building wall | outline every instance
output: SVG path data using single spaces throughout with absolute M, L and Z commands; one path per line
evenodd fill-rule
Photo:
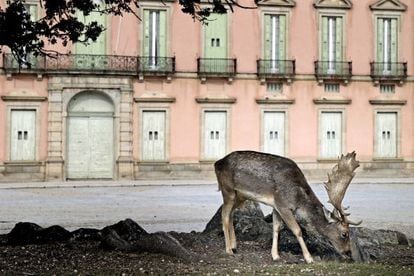
M 336 158 L 321 158 L 319 133 L 321 111 L 342 111 L 342 153 L 356 151 L 363 168 L 358 171 L 360 176 L 414 176 L 414 41 L 414 8 L 410 0 L 399 1 L 407 6 L 406 11 L 390 13 L 400 15 L 399 42 L 399 61 L 408 63 L 408 77 L 401 81 L 385 83 L 395 85 L 395 93 L 380 93 L 380 83 L 375 83 L 370 75 L 370 62 L 375 61 L 375 26 L 374 13 L 385 12 L 371 10 L 369 5 L 376 3 L 372 0 L 353 1 L 350 9 L 314 8 L 315 0 L 297 1 L 295 7 L 264 6 L 251 10 L 237 9 L 228 15 L 229 58 L 237 58 L 237 75 L 229 77 L 200 77 L 197 73 L 197 58 L 203 57 L 203 25 L 182 13 L 177 2 L 167 2 L 166 6 L 155 1 L 143 2 L 142 8 L 154 7 L 167 10 L 167 56 L 176 58 L 175 73 L 162 75 L 119 73 L 115 74 L 99 72 L 95 69 L 87 72 L 54 72 L 30 70 L 15 72 L 5 69 L 0 74 L 0 181 L 67 179 L 67 123 L 70 116 L 66 107 L 75 95 L 84 91 L 97 91 L 110 98 L 114 106 L 114 179 L 191 178 L 213 178 L 213 160 L 203 159 L 203 111 L 226 111 L 228 121 L 226 153 L 236 150 L 263 150 L 263 111 L 283 111 L 286 117 L 285 155 L 297 161 L 309 177 L 320 178 L 333 166 Z M 314 62 L 320 58 L 320 12 L 339 12 L 344 15 L 344 61 L 352 61 L 352 78 L 348 81 L 338 80 L 340 92 L 326 92 L 324 88 L 326 82 L 315 79 Z M 257 77 L 256 60 L 263 58 L 263 14 L 279 10 L 287 14 L 287 58 L 296 60 L 296 75 L 291 79 L 261 79 Z M 10 110 L 14 109 L 36 109 L 36 160 L 10 161 Z M 119 56 L 142 56 L 143 22 L 131 15 L 110 18 L 107 37 L 107 54 Z M 143 162 L 142 111 L 166 111 L 165 159 Z M 398 120 L 397 133 L 397 156 L 393 158 L 375 158 L 375 115 L 378 111 L 396 112 Z M 282 83 L 282 92 L 267 92 L 268 82 Z M 63 53 L 73 52 L 71 47 L 58 49 Z M 240 4 L 251 5 L 250 1 L 244 0 Z

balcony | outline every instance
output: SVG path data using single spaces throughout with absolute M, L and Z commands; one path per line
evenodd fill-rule
M 231 80 L 235 75 L 237 71 L 237 59 L 231 59 L 209 58 L 197 58 L 197 72 L 199 76 L 203 79 L 210 77 L 225 77 Z
M 28 56 L 28 60 L 31 64 L 30 67 L 26 66 L 19 66 L 12 54 L 4 54 L 3 59 L 3 67 L 7 74 L 18 73 L 58 74 L 91 74 L 98 75 L 102 74 L 119 75 L 137 75 L 138 65 L 138 58 L 134 56 L 102 55 L 72 54 L 58 54 L 55 56 Z
M 352 76 L 352 62 L 332 61 L 314 61 L 315 71 L 315 76 L 318 82 L 341 82 L 348 83 Z
M 294 76 L 296 67 L 295 60 L 264 60 L 260 59 L 262 60 L 257 60 L 257 75 L 263 82 L 267 79 L 276 80 L 287 80 L 289 83 Z
M 153 57 L 147 56 L 145 57 L 140 57 L 138 58 L 139 62 L 139 65 L 138 70 L 141 75 L 163 76 L 167 76 L 172 75 L 175 71 L 175 57 Z
M 395 82 L 402 84 L 407 77 L 407 62 L 398 62 L 394 63 L 384 62 L 370 62 L 371 72 L 371 77 L 374 81 L 376 83 L 382 82 L 386 82 L 390 83 Z

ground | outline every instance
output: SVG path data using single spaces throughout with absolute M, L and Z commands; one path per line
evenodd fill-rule
M 182 243 L 184 247 L 199 255 L 201 259 L 191 262 L 184 262 L 176 258 L 158 254 L 130 252 L 108 251 L 101 249 L 97 241 L 68 242 L 38 245 L 16 246 L 10 246 L 0 245 L 0 274 L 5 275 L 15 274 L 24 275 L 53 274 L 60 275 L 65 274 L 94 275 L 99 274 L 116 275 L 147 274 L 203 274 L 207 275 L 238 274 L 292 274 L 315 275 L 412 275 L 414 271 L 414 248 L 409 246 L 383 246 L 376 248 L 376 260 L 370 263 L 357 264 L 334 261 L 324 261 L 315 256 L 316 263 L 311 265 L 305 264 L 301 256 L 286 252 L 281 253 L 282 260 L 278 262 L 272 261 L 270 253 L 270 243 L 263 242 L 240 242 L 238 252 L 233 256 L 225 255 L 223 237 L 213 237 L 194 232 L 190 233 L 171 233 Z M 2 236 L 3 241 L 6 236 Z

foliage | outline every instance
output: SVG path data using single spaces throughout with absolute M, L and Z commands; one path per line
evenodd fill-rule
M 69 42 L 87 44 L 96 40 L 104 30 L 104 26 L 100 25 L 96 22 L 85 23 L 79 18 L 79 14 L 86 16 L 92 13 L 97 13 L 118 16 L 122 16 L 128 13 L 133 14 L 139 19 L 138 12 L 140 0 L 38 0 L 28 3 L 24 0 L 9 0 L 6 7 L 4 9 L 0 7 L 0 52 L 3 46 L 7 46 L 21 65 L 23 64 L 29 67 L 28 55 L 47 55 L 52 56 L 57 53 L 45 46 L 49 44 L 53 45 L 59 43 L 66 47 Z M 233 6 L 237 7 L 248 8 L 240 5 L 234 0 L 208 0 L 202 3 L 201 0 L 179 0 L 179 3 L 182 7 L 182 12 L 191 15 L 194 20 L 198 20 L 204 22 L 208 22 L 208 16 L 212 13 L 225 13 L 229 10 L 233 11 Z M 43 9 L 41 18 L 31 18 L 27 4 L 36 4 L 37 1 Z

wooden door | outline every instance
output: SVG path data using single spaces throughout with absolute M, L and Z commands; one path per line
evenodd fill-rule
M 208 111 L 204 113 L 204 159 L 214 160 L 218 159 L 222 157 L 226 154 L 227 126 L 227 115 L 225 111 Z
M 320 158 L 336 158 L 341 155 L 342 151 L 342 112 L 322 112 L 320 120 Z
M 10 144 L 11 148 L 10 155 L 10 160 L 16 161 L 35 160 L 35 155 L 36 133 L 35 129 L 36 121 L 36 111 L 32 110 L 11 110 L 11 123 Z
M 397 158 L 397 113 L 395 112 L 376 113 L 376 125 L 377 123 L 376 130 L 376 156 L 382 158 Z
M 166 116 L 165 111 L 144 111 L 142 121 L 142 144 L 143 142 L 142 151 L 142 159 L 146 161 L 158 161 L 165 160 L 165 132 Z
M 278 155 L 283 156 L 285 155 L 285 112 L 264 112 L 263 119 L 263 150 L 264 152 Z

